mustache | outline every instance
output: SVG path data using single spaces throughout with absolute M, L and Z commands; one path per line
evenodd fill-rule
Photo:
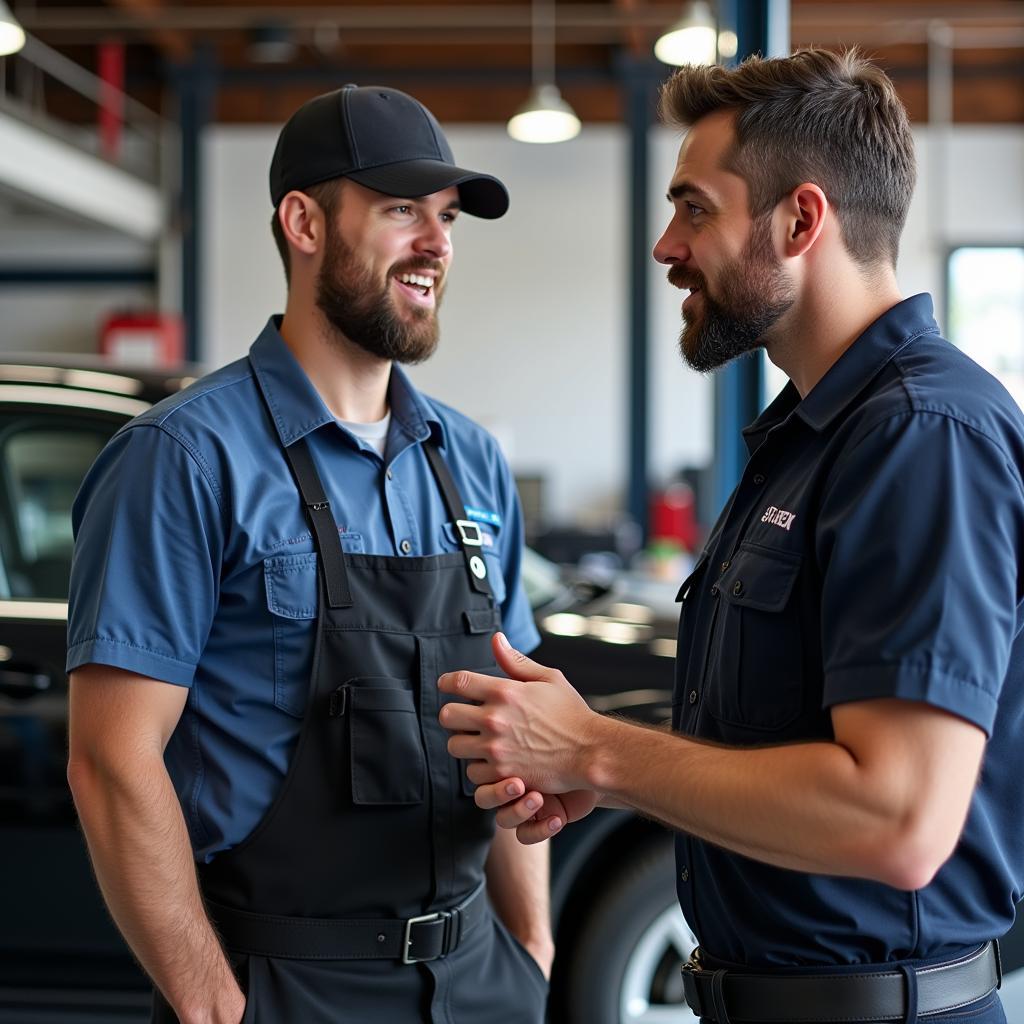
M 673 264 L 667 272 L 667 280 L 677 288 L 698 288 L 705 291 L 705 277 L 697 271 L 689 270 L 678 264 Z

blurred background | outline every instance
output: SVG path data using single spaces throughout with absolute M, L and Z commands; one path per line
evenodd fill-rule
M 527 522 L 526 587 L 544 640 L 538 658 L 564 668 L 595 708 L 658 723 L 669 716 L 679 585 L 745 461 L 740 432 L 786 381 L 758 354 L 705 379 L 682 366 L 677 351 L 681 298 L 650 254 L 671 212 L 665 198 L 680 139 L 656 123 L 657 90 L 677 63 L 735 62 L 750 54 L 783 55 L 800 46 L 859 47 L 890 74 L 913 122 L 920 175 L 897 266 L 903 294 L 930 291 L 942 330 L 1024 402 L 1024 0 L 579 0 L 377 0 L 353 4 L 312 0 L 293 6 L 237 0 L 0 0 L 0 1023 L 148 1020 L 148 987 L 107 917 L 93 883 L 65 782 L 66 681 L 63 669 L 72 500 L 88 464 L 119 425 L 201 373 L 243 355 L 271 313 L 283 311 L 286 284 L 269 229 L 268 167 L 280 124 L 306 99 L 350 82 L 397 87 L 422 100 L 442 122 L 461 164 L 500 176 L 512 192 L 511 212 L 496 223 L 460 218 L 438 353 L 411 374 L 420 388 L 481 422 L 498 437 L 516 474 Z M 656 824 L 608 811 L 554 843 L 553 907 L 559 943 L 549 1016 L 553 1024 L 649 1024 L 687 1020 L 678 969 L 695 942 L 675 903 L 671 837 Z M 1024 927 L 1004 943 L 1008 1019 L 1024 1021 Z

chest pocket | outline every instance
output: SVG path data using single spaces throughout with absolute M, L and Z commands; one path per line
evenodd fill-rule
M 773 733 L 782 729 L 802 714 L 804 699 L 803 643 L 796 585 L 801 566 L 802 556 L 743 544 L 717 582 L 718 611 L 710 655 L 705 703 L 710 714 L 722 723 Z
M 490 523 L 479 523 L 483 543 L 479 549 L 484 557 L 488 575 L 495 602 L 499 606 L 504 603 L 507 593 L 507 587 L 500 559 L 499 534 L 500 528 Z M 441 550 L 449 552 L 462 550 L 453 523 L 444 523 L 441 528 Z
M 317 553 L 303 553 L 268 557 L 263 562 L 267 609 L 271 616 L 274 639 L 274 705 L 294 717 L 302 717 L 306 706 L 311 675 L 318 609 Z M 361 553 L 363 549 L 362 535 L 358 533 L 341 533 L 343 551 L 350 553 Z

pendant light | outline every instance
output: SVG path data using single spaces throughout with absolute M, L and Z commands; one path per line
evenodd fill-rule
M 26 39 L 24 31 L 14 16 L 6 2 L 0 0 L 0 57 L 2 57 L 16 53 L 22 49 Z
M 555 84 L 554 36 L 555 30 L 553 0 L 533 0 L 531 24 L 532 32 L 531 54 L 533 87 L 527 101 L 507 123 L 508 134 L 517 141 L 533 143 L 556 143 L 570 140 L 580 132 L 581 124 L 573 109 L 562 97 Z
M 654 47 L 655 56 L 664 63 L 674 65 L 710 65 L 715 63 L 717 58 L 717 36 L 715 22 L 710 8 L 706 0 L 692 0 L 684 5 L 681 17 L 660 36 Z

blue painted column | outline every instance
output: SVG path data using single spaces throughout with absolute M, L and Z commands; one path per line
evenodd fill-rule
M 627 123 L 629 130 L 629 204 L 628 293 L 629 297 L 628 400 L 628 471 L 627 512 L 642 530 L 642 542 L 646 543 L 648 528 L 649 411 L 649 322 L 648 279 L 652 243 L 649 233 L 649 132 L 654 119 L 658 83 L 663 75 L 663 68 L 652 61 L 625 59 L 621 65 Z
M 723 507 L 739 479 L 747 458 L 747 451 L 741 435 L 742 428 L 755 419 L 761 410 L 764 382 L 762 352 L 758 351 L 731 363 L 714 374 L 714 457 L 712 477 L 716 511 Z M 738 38 L 738 53 L 730 63 L 735 63 L 754 53 L 768 56 L 783 55 L 789 52 L 789 0 L 718 0 L 719 29 L 734 29 Z

